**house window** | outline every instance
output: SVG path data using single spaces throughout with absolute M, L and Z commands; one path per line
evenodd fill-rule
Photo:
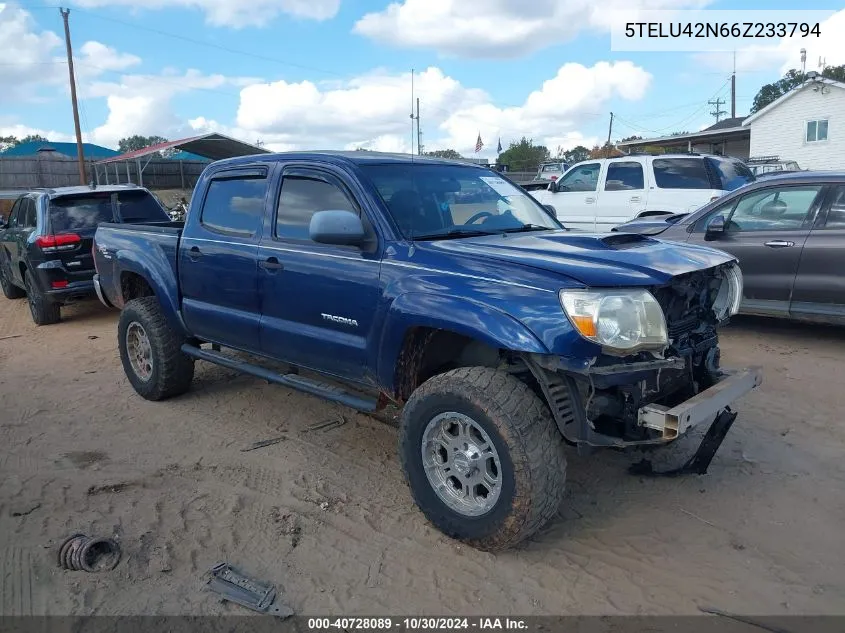
M 825 119 L 821 120 L 815 120 L 807 121 L 806 126 L 806 142 L 826 141 L 828 137 L 828 120 Z

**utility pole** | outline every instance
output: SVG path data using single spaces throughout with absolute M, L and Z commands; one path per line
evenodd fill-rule
M 411 155 L 413 158 L 414 152 L 415 123 L 414 106 L 414 70 L 412 67 L 411 72 L 411 111 L 410 115 L 411 123 Z
M 711 111 L 711 115 L 716 117 L 716 122 L 718 123 L 722 115 L 726 114 L 726 111 L 720 109 L 720 106 L 725 104 L 725 101 L 719 98 L 708 101 L 708 104 L 715 106 L 715 110 Z
M 420 124 L 420 99 L 416 97 L 416 124 L 417 146 L 417 151 L 418 155 L 422 155 L 421 133 Z
M 734 51 L 733 56 L 733 72 L 731 78 L 731 117 L 734 118 L 736 117 L 736 51 Z
M 606 157 L 609 157 L 610 149 L 610 141 L 611 137 L 614 115 L 611 111 L 610 114 L 610 118 L 608 134 L 607 141 L 605 147 L 605 153 Z
M 86 181 L 84 157 L 78 109 L 71 41 L 68 21 L 70 9 L 64 9 L 60 8 L 60 13 L 63 19 L 66 43 L 66 47 L 72 105 L 77 145 L 78 164 L 80 184 L 85 185 Z

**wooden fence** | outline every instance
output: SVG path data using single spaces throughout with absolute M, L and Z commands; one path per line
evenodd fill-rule
M 124 183 L 142 184 L 146 187 L 158 189 L 192 189 L 201 173 L 208 163 L 201 161 L 153 160 L 147 162 L 142 158 L 140 165 L 142 169 L 140 175 L 136 161 L 95 165 L 93 161 L 86 161 L 86 181 L 101 184 L 119 184 Z M 58 154 L 42 154 L 31 157 L 0 157 L 0 189 L 50 188 L 80 185 L 77 159 Z

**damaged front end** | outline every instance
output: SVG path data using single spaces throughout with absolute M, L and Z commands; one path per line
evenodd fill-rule
M 658 304 L 663 316 L 663 323 L 650 326 L 652 339 L 664 336 L 659 346 L 646 339 L 621 338 L 617 333 L 624 314 L 603 328 L 610 333 L 603 336 L 616 346 L 619 339 L 634 348 L 633 354 L 603 344 L 601 354 L 587 360 L 534 354 L 526 356 L 525 360 L 541 387 L 565 439 L 583 449 L 606 447 L 658 446 L 674 441 L 696 426 L 709 422 L 712 431 L 703 442 L 695 471 L 705 471 L 735 417 L 729 407 L 738 398 L 761 384 L 762 374 L 758 367 L 729 372 L 721 368 L 717 328 L 738 310 L 742 294 L 742 279 L 737 264 L 729 263 L 718 267 L 677 276 L 669 284 L 648 289 L 650 305 L 626 307 L 628 311 L 639 309 L 644 316 Z M 572 318 L 573 312 L 589 313 L 589 306 L 576 306 L 568 296 L 564 308 L 577 329 L 590 340 L 602 342 L 602 313 L 597 307 L 593 313 L 594 327 Z

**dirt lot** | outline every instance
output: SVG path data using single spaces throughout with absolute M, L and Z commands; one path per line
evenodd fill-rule
M 705 605 L 745 614 L 845 614 L 845 388 L 845 331 L 743 318 L 723 334 L 724 363 L 764 365 L 764 386 L 743 401 L 738 421 L 706 476 L 671 479 L 639 479 L 624 472 L 631 456 L 603 453 L 588 458 L 570 454 L 568 496 L 558 519 L 533 540 L 514 551 L 491 556 L 457 544 L 430 527 L 412 503 L 396 462 L 396 428 L 367 416 L 207 364 L 199 364 L 193 391 L 183 397 L 158 405 L 138 398 L 126 381 L 116 353 L 116 314 L 92 303 L 66 310 L 63 324 L 37 329 L 31 323 L 24 301 L 0 302 L 0 614 L 205 614 L 242 612 L 203 590 L 203 573 L 217 561 L 226 559 L 279 586 L 282 598 L 300 614 L 373 614 L 688 614 Z M 56 543 L 76 531 L 119 538 L 126 556 L 114 571 L 100 574 L 60 571 L 54 561 Z M 240 450 L 257 441 L 279 436 L 282 442 L 247 453 Z M 310 431 L 309 426 L 342 416 L 345 425 Z

